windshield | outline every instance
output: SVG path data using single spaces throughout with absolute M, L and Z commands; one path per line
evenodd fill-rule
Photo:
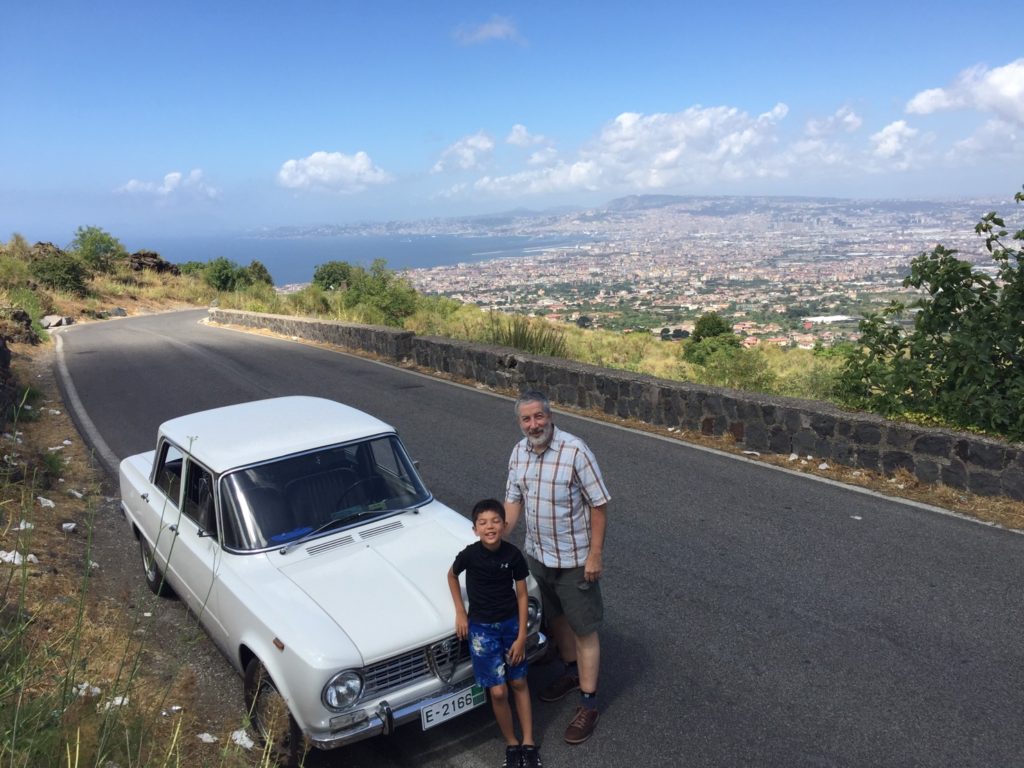
M 345 527 L 346 521 L 364 522 L 378 515 L 422 505 L 430 498 L 398 438 L 392 434 L 354 443 L 330 447 L 233 472 L 223 478 L 221 487 L 225 524 L 225 545 L 235 550 L 258 550 L 285 544 L 323 527 L 326 532 Z

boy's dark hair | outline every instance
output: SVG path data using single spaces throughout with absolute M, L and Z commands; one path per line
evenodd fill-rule
M 471 515 L 471 520 L 475 526 L 478 516 L 484 512 L 491 511 L 496 512 L 503 522 L 506 520 L 506 516 L 505 509 L 502 503 L 498 500 L 489 498 L 477 502 L 473 508 Z

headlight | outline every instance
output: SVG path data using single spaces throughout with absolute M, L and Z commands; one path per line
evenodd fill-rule
M 535 597 L 529 597 L 528 602 L 527 621 L 528 631 L 531 632 L 539 626 L 542 616 L 542 612 L 540 603 Z
M 322 701 L 328 709 L 339 711 L 349 707 L 358 699 L 361 693 L 363 684 L 361 677 L 356 671 L 346 670 L 335 675 L 325 686 L 322 693 Z

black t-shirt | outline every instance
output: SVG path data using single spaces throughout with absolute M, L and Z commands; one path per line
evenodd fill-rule
M 453 566 L 453 571 L 457 577 L 463 570 L 467 572 L 466 581 L 469 602 L 469 620 L 480 623 L 494 623 L 518 616 L 518 607 L 515 585 L 516 581 L 525 580 L 528 574 L 528 566 L 520 550 L 509 542 L 502 540 L 498 549 L 490 552 L 480 541 L 469 545 L 456 556 Z

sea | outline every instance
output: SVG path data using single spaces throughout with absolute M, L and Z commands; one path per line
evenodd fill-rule
M 383 259 L 391 271 L 478 262 L 501 258 L 524 256 L 548 249 L 573 247 L 585 241 L 578 237 L 417 235 L 361 235 L 278 238 L 221 235 L 213 236 L 126 238 L 124 244 L 129 251 L 144 250 L 154 251 L 167 261 L 178 264 L 190 261 L 206 262 L 222 256 L 242 266 L 247 266 L 256 259 L 268 269 L 277 287 L 311 282 L 316 267 L 329 261 L 342 261 L 367 267 L 376 259 Z

